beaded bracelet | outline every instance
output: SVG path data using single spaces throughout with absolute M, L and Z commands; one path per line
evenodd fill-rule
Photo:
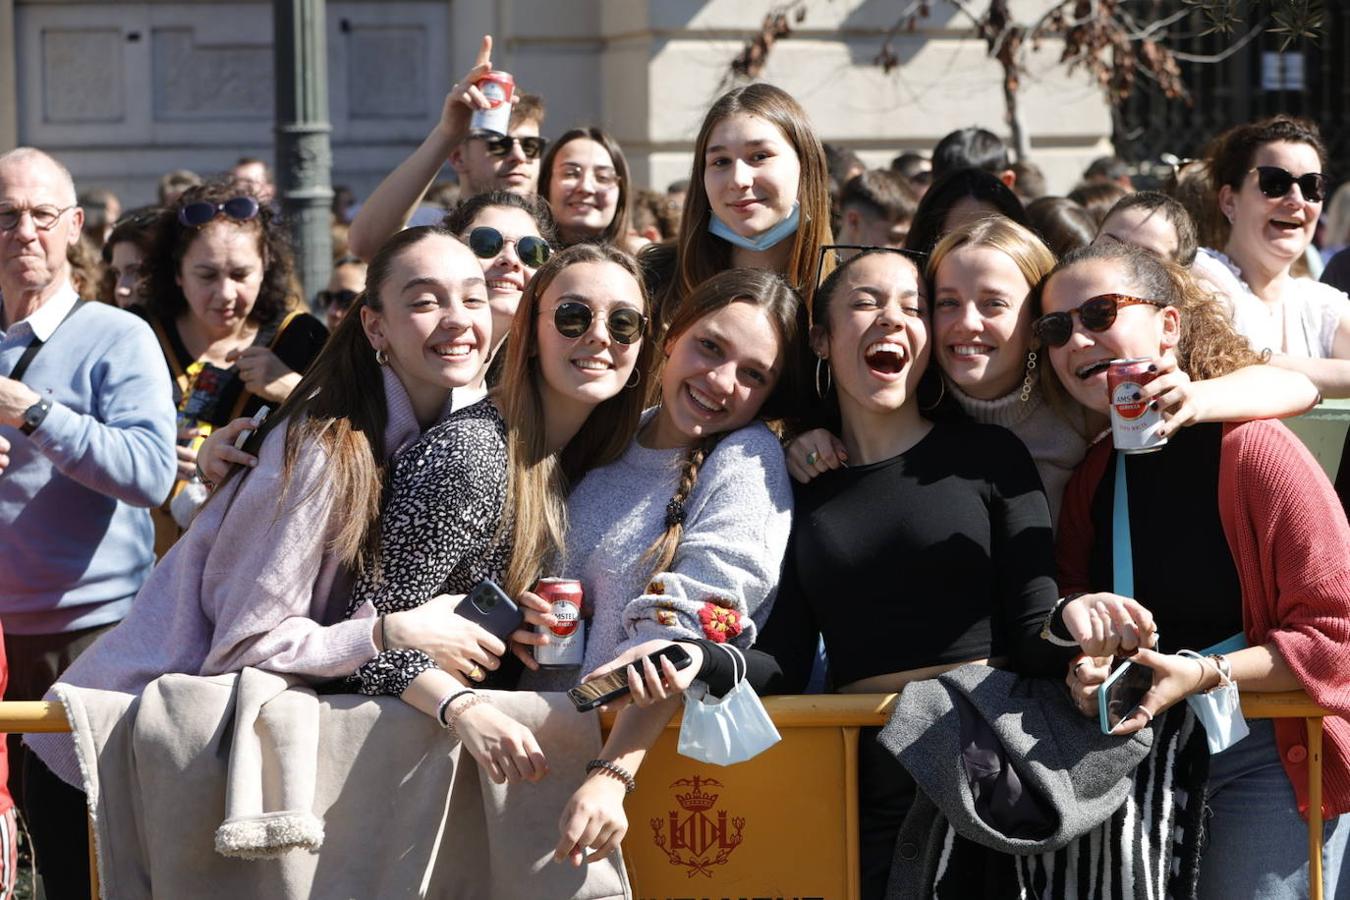
M 447 704 L 448 715 L 446 727 L 449 732 L 456 737 L 460 737 L 456 729 L 458 721 L 467 710 L 486 701 L 485 697 L 471 691 L 463 691 L 455 697 L 461 696 L 466 693 L 472 695 L 457 709 L 453 709 Z M 450 698 L 452 702 L 456 698 Z
M 436 714 L 436 718 L 439 724 L 444 728 L 450 728 L 446 718 L 446 713 L 449 707 L 455 700 L 464 695 L 474 693 L 473 689 L 460 689 L 447 694 L 439 701 Z
M 636 782 L 632 773 L 615 763 L 602 759 L 593 759 L 587 763 L 585 771 L 587 775 L 598 769 L 606 772 L 622 781 L 625 785 L 625 795 L 630 794 L 636 790 Z

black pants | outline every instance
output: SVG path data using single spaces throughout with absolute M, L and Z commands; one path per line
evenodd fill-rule
M 861 728 L 859 735 L 858 759 L 860 860 L 862 899 L 871 900 L 884 897 L 895 851 L 897 836 L 915 797 L 916 785 L 909 773 L 892 754 L 877 742 L 878 728 Z
M 25 786 L 30 807 L 26 818 L 34 849 L 36 866 L 42 877 L 47 900 L 86 900 L 90 897 L 91 883 L 89 866 L 88 817 L 87 798 L 85 793 L 67 784 L 51 772 L 36 756 L 32 756 L 25 769 Z
M 71 632 L 37 635 L 4 634 L 4 649 L 9 675 L 3 699 L 10 701 L 41 700 L 70 663 L 112 625 L 103 625 Z M 10 734 L 7 738 L 9 762 L 9 789 L 19 811 L 27 820 L 28 811 L 24 785 L 24 771 L 30 760 L 37 761 L 21 743 L 22 735 Z

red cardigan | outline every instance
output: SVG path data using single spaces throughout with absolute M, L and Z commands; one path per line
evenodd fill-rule
M 1325 719 L 1323 815 L 1332 816 L 1350 811 L 1350 703 L 1350 530 L 1340 501 L 1322 470 L 1301 442 L 1284 425 L 1266 420 L 1225 426 L 1222 439 L 1217 501 L 1223 528 L 1241 584 L 1244 630 L 1250 646 L 1273 642 L 1313 701 L 1340 714 Z M 1088 570 L 1093 531 L 1090 510 L 1093 495 L 1113 455 L 1109 436 L 1093 446 L 1066 488 L 1059 525 L 1057 556 L 1061 588 L 1065 593 L 1102 588 L 1089 583 Z M 1308 774 L 1306 732 L 1302 719 L 1279 719 L 1274 723 L 1282 762 L 1294 788 L 1301 811 L 1306 814 Z M 1181 536 L 1186 532 L 1172 510 L 1165 520 Z M 1179 537 L 1178 549 L 1184 559 L 1185 539 Z M 1204 565 L 1204 560 L 1185 560 L 1186 565 Z

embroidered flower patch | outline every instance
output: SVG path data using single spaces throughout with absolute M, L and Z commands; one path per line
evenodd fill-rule
M 698 614 L 705 636 L 716 643 L 724 643 L 729 639 L 738 636 L 742 630 L 741 615 L 735 610 L 726 608 L 717 602 L 722 598 L 712 598 L 704 603 Z
M 647 584 L 646 594 L 661 595 L 665 594 L 665 585 L 658 579 L 654 579 Z
M 678 615 L 673 611 L 665 609 L 656 609 L 654 612 L 654 618 L 659 624 L 665 627 L 674 627 L 678 625 Z

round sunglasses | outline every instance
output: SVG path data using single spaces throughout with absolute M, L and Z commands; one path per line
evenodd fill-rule
M 590 328 L 596 314 L 586 303 L 575 300 L 568 300 L 559 304 L 554 310 L 553 319 L 556 330 L 563 336 L 570 339 L 581 338 Z M 611 337 L 620 344 L 630 345 L 642 338 L 649 318 L 631 307 L 616 307 L 609 312 L 606 319 L 606 327 Z
M 199 228 L 213 220 L 218 214 L 222 214 L 235 221 L 240 222 L 252 220 L 259 214 L 260 206 L 256 198 L 241 195 L 217 204 L 205 201 L 199 201 L 186 204 L 178 211 L 178 219 L 181 224 L 188 227 Z
M 1170 305 L 1163 301 L 1112 293 L 1100 295 L 1090 298 L 1078 307 L 1069 311 L 1046 314 L 1034 321 L 1032 327 L 1033 333 L 1045 346 L 1058 347 L 1066 344 L 1073 332 L 1072 314 L 1077 314 L 1084 328 L 1094 332 L 1102 332 L 1114 325 L 1120 307 L 1142 304 L 1163 308 Z
M 1265 196 L 1272 199 L 1280 199 L 1287 195 L 1294 184 L 1298 185 L 1305 200 L 1312 203 L 1322 203 L 1326 182 L 1325 174 L 1315 172 L 1306 173 L 1297 177 L 1282 167 L 1272 166 L 1258 166 L 1251 169 L 1258 174 L 1258 187 Z
M 536 136 L 520 136 L 502 135 L 487 133 L 479 133 L 472 136 L 484 140 L 486 152 L 494 158 L 504 158 L 510 153 L 514 144 L 519 143 L 523 154 L 528 160 L 535 160 L 541 157 L 547 146 L 547 139 Z
M 497 229 L 487 226 L 479 226 L 471 230 L 468 236 L 468 245 L 474 254 L 481 259 L 492 259 L 499 255 L 507 243 L 514 243 L 517 255 L 525 266 L 536 269 L 543 265 L 551 256 L 551 249 L 547 241 L 542 238 L 534 236 L 526 236 L 513 240 L 505 238 Z

